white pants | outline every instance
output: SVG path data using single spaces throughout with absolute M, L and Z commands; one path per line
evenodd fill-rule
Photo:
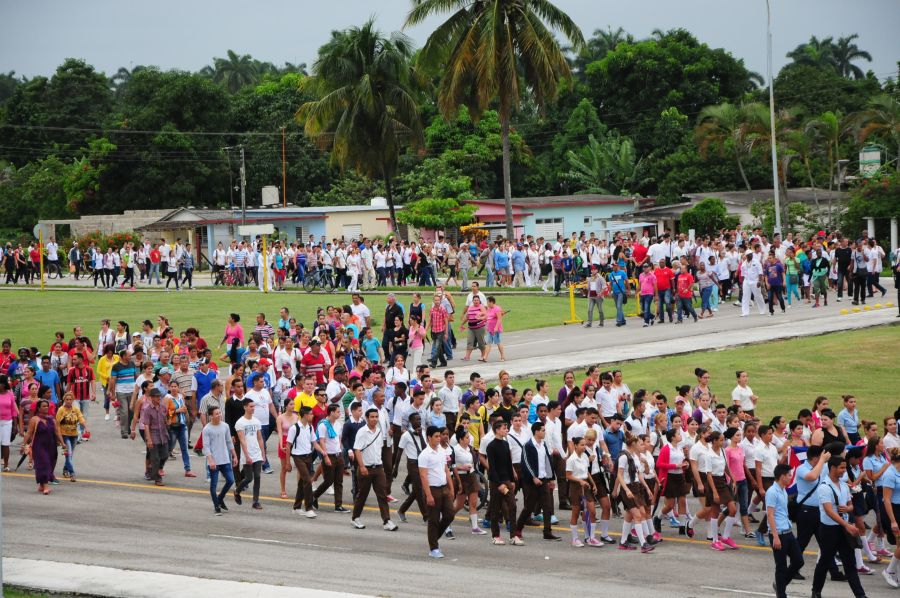
M 764 314 L 765 310 L 762 297 L 762 291 L 757 284 L 750 283 L 745 280 L 743 283 L 742 308 L 742 315 L 747 317 L 750 313 L 751 294 L 757 305 L 760 314 Z
M 350 292 L 358 292 L 358 280 L 359 276 L 357 272 L 354 271 L 349 273 L 350 279 L 349 285 L 347 289 L 349 293 Z
M 544 282 L 541 289 L 545 292 L 548 292 L 550 288 L 554 288 L 555 280 L 555 270 L 551 269 L 546 280 Z

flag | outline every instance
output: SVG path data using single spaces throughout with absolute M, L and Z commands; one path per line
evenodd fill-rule
M 797 490 L 795 482 L 796 471 L 807 459 L 807 446 L 792 446 L 789 452 L 788 463 L 791 468 L 791 478 L 789 486 L 787 490 L 789 494 L 796 494 Z

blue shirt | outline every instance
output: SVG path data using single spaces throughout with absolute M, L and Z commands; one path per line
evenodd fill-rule
M 809 462 L 805 462 L 797 468 L 795 479 L 797 494 L 797 500 L 800 505 L 811 507 L 819 507 L 819 501 L 817 492 L 815 490 L 818 486 L 820 482 L 820 477 L 812 481 L 808 481 L 803 477 L 810 473 L 814 468 Z M 808 494 L 809 496 L 805 501 L 803 500 Z
M 210 392 L 212 383 L 217 377 L 216 373 L 213 370 L 209 369 L 206 374 L 198 370 L 194 375 L 197 387 L 196 398 L 198 402 Z
M 627 288 L 627 276 L 625 272 L 621 270 L 617 271 L 609 272 L 609 283 L 613 294 L 617 293 L 621 294 L 626 292 Z
M 51 390 L 51 400 L 54 404 L 58 404 L 57 389 L 57 385 L 61 382 L 58 373 L 54 370 L 44 371 L 39 368 L 33 376 L 42 384 L 50 388 Z
M 613 461 L 617 460 L 621 452 L 625 437 L 624 431 L 620 427 L 619 433 L 612 433 L 606 429 L 604 432 L 604 439 Z
M 864 470 L 873 472 L 873 474 L 878 472 L 887 462 L 887 460 L 883 454 L 878 455 L 872 455 L 865 457 L 863 464 Z M 882 476 L 875 481 L 875 487 L 882 487 L 884 478 L 890 473 L 890 470 L 886 470 Z
M 788 499 L 787 492 L 779 484 L 775 483 L 765 492 L 765 502 L 766 508 L 774 508 L 774 516 L 777 532 L 782 533 L 788 532 L 792 530 L 792 525 L 788 515 Z
M 900 505 L 900 473 L 892 465 L 885 473 L 880 480 L 883 481 L 882 487 L 892 489 L 891 504 L 896 505 Z
M 837 416 L 837 422 L 839 426 L 843 427 L 848 434 L 854 434 L 858 432 L 859 420 L 858 410 L 854 409 L 852 416 L 847 409 L 842 409 Z
M 367 359 L 375 363 L 379 363 L 380 359 L 378 350 L 381 345 L 380 340 L 373 338 L 367 338 L 362 341 L 361 345 L 365 353 Z
M 848 485 L 842 481 L 836 486 L 829 477 L 826 480 L 822 482 L 817 491 L 820 504 L 820 523 L 830 526 L 837 526 L 838 524 L 832 518 L 828 516 L 824 508 L 824 504 L 831 503 L 836 513 L 837 511 L 837 506 L 846 505 L 850 502 L 850 493 Z M 848 521 L 847 513 L 839 515 L 846 521 Z M 839 505 L 835 505 L 835 497 L 837 497 Z
M 512 255 L 513 266 L 514 272 L 524 271 L 526 266 L 524 253 L 520 250 L 516 248 Z
M 509 257 L 507 253 L 499 250 L 495 250 L 494 255 L 494 259 L 495 269 L 499 270 L 508 268 L 509 262 Z

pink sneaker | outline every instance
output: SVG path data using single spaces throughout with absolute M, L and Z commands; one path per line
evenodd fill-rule
M 718 541 L 715 541 L 710 544 L 710 548 L 717 551 L 723 551 L 726 549 L 725 548 L 721 542 L 717 540 Z
M 878 550 L 875 554 L 878 556 L 883 557 L 892 557 L 893 553 L 891 551 L 884 549 L 880 549 L 882 550 Z
M 575 547 L 584 547 L 584 544 L 580 539 L 576 539 L 572 541 L 572 546 Z
M 596 547 L 600 547 L 603 546 L 603 543 L 595 538 L 589 538 L 591 539 L 587 539 L 584 543 L 588 546 Z
M 863 566 L 857 568 L 857 570 L 858 574 L 865 575 L 873 575 L 873 570 L 865 565 L 861 565 Z
M 661 533 L 659 532 L 654 532 L 653 537 L 654 540 L 658 542 L 662 542 L 663 541 L 663 537 Z
M 719 542 L 722 544 L 733 550 L 737 550 L 738 549 L 738 545 L 736 544 L 732 538 L 724 538 Z
M 472 528 L 471 533 L 474 535 L 486 535 L 488 532 L 480 528 Z

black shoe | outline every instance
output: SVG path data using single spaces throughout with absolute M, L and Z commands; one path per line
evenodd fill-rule
M 844 573 L 839 571 L 831 575 L 831 581 L 838 582 L 843 582 L 847 581 L 847 579 Z
M 798 572 L 793 575 L 792 580 L 793 581 L 804 581 L 807 579 L 800 573 Z
M 564 510 L 571 511 L 571 506 L 567 503 L 560 503 L 559 507 L 559 510 Z
M 654 518 L 653 516 L 653 524 L 655 531 L 660 532 L 662 531 L 662 527 L 661 520 L 659 516 L 655 516 Z
M 820 592 L 812 591 L 811 594 L 811 598 L 822 598 L 822 596 Z
M 233 493 L 234 500 L 237 505 L 242 505 L 242 498 L 239 491 L 235 490 Z
M 335 512 L 344 513 L 350 512 L 350 510 L 345 508 L 342 506 L 336 506 L 334 509 Z
M 215 507 L 214 511 L 214 515 L 216 516 L 220 516 L 222 515 L 222 511 L 220 507 Z
M 222 501 L 220 501 L 218 508 L 226 512 L 229 510 L 227 506 L 224 502 L 224 500 Z
M 444 361 L 437 366 L 443 368 L 444 368 L 448 365 L 446 361 Z M 433 365 L 432 367 L 434 367 Z
M 408 482 L 404 482 L 401 486 L 401 488 L 405 495 L 410 495 L 411 491 L 410 486 Z
M 543 535 L 543 539 L 549 541 L 561 541 L 561 537 L 555 535 L 551 533 Z

